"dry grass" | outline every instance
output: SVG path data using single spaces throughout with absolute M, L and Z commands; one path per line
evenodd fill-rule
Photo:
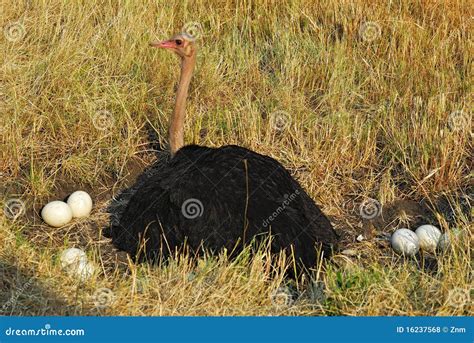
M 469 290 L 473 290 L 472 255 L 472 213 L 462 214 L 462 196 L 472 196 L 472 52 L 473 6 L 469 1 L 396 1 L 392 2 L 306 1 L 206 1 L 184 2 L 88 1 L 35 1 L 13 2 L 2 0 L 0 48 L 1 199 L 20 198 L 26 206 L 26 214 L 15 221 L 0 215 L 0 303 L 5 314 L 224 315 L 457 315 L 472 313 Z M 197 69 L 187 110 L 186 141 L 211 146 L 238 144 L 276 158 L 288 168 L 331 217 L 353 256 L 337 255 L 316 274 L 325 287 L 324 297 L 310 297 L 307 287 L 297 286 L 306 293 L 290 306 L 277 306 L 271 296 L 282 283 L 283 261 L 273 273 L 262 249 L 253 260 L 246 253 L 234 263 L 222 256 L 198 260 L 198 268 L 188 258 L 178 257 L 167 266 L 134 265 L 115 253 L 99 231 L 108 222 L 104 209 L 111 196 L 154 157 L 148 145 L 147 127 L 153 127 L 162 146 L 166 146 L 166 130 L 179 69 L 175 56 L 147 47 L 150 40 L 167 37 L 189 22 L 199 22 L 203 29 Z M 453 249 L 438 258 L 436 271 L 420 267 L 420 261 L 399 259 L 384 243 L 367 234 L 367 223 L 358 216 L 358 205 L 369 196 L 386 206 L 400 199 L 435 203 L 441 194 L 447 194 L 456 217 L 449 221 L 441 210 L 433 212 L 443 230 L 452 233 Z M 62 198 L 73 189 L 91 190 L 97 205 L 91 217 L 59 229 L 48 228 L 38 219 L 38 211 L 47 200 Z M 93 278 L 83 285 L 63 273 L 57 260 L 62 248 L 80 246 L 98 266 Z M 114 301 L 104 308 L 97 307 L 92 294 L 104 286 L 114 292 Z M 398 225 L 411 223 L 403 210 L 383 231 L 390 232 Z M 369 238 L 359 244 L 354 238 L 362 232 Z M 274 121 L 283 119 L 283 130 L 275 130 Z M 376 28 L 364 30 L 371 21 Z

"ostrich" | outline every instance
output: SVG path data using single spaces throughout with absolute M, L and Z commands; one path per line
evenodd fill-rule
M 292 254 L 297 261 L 297 265 L 306 268 L 314 267 L 318 259 L 318 252 L 327 257 L 335 247 L 338 237 L 328 219 L 287 170 L 274 159 L 239 146 L 231 145 L 214 148 L 195 145 L 184 146 L 184 127 L 186 99 L 196 60 L 196 46 L 193 38 L 184 32 L 164 41 L 151 43 L 150 46 L 166 49 L 178 55 L 181 61 L 181 74 L 169 130 L 170 154 L 162 158 L 141 175 L 132 187 L 122 192 L 110 205 L 111 223 L 106 236 L 111 237 L 115 247 L 126 252 L 136 261 L 153 260 L 166 258 L 185 246 L 196 254 L 205 251 L 218 252 L 225 248 L 233 254 L 240 252 L 252 240 L 271 235 L 271 252 L 275 253 L 284 250 Z

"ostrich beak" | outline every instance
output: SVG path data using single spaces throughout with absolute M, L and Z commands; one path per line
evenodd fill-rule
M 165 48 L 170 49 L 175 48 L 175 43 L 171 40 L 167 40 L 165 41 L 161 41 L 151 42 L 150 45 L 152 47 Z

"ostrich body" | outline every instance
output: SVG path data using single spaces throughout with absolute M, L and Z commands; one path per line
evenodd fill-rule
M 297 261 L 305 267 L 313 267 L 318 259 L 317 252 L 318 247 L 328 256 L 336 243 L 337 236 L 329 221 L 313 201 L 284 167 L 274 159 L 235 145 L 212 148 L 193 145 L 183 146 L 183 129 L 186 98 L 195 62 L 196 50 L 194 43 L 187 34 L 180 34 L 169 40 L 150 45 L 171 50 L 181 57 L 181 74 L 174 111 L 171 120 L 169 138 L 171 154 L 169 158 L 161 159 L 138 178 L 135 185 L 121 193 L 111 206 L 112 220 L 109 234 L 116 248 L 125 251 L 137 260 L 166 258 L 185 245 L 192 251 L 197 253 L 205 250 L 217 252 L 224 248 L 237 254 L 250 241 L 272 235 L 271 250 L 274 254 L 284 249 L 293 254 Z

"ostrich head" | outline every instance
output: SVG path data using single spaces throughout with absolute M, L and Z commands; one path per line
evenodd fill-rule
M 186 33 L 179 33 L 167 40 L 159 42 L 154 42 L 150 43 L 151 46 L 161 48 L 168 49 L 176 54 L 183 59 L 188 59 L 194 57 L 196 51 L 194 43 L 194 39 Z
M 167 40 L 159 42 L 154 42 L 150 43 L 150 46 L 167 49 L 177 54 L 181 59 L 181 74 L 177 91 L 175 105 L 169 129 L 169 140 L 171 155 L 173 156 L 184 144 L 184 124 L 186 100 L 191 79 L 195 63 L 196 49 L 193 38 L 189 35 L 185 33 L 180 33 Z

